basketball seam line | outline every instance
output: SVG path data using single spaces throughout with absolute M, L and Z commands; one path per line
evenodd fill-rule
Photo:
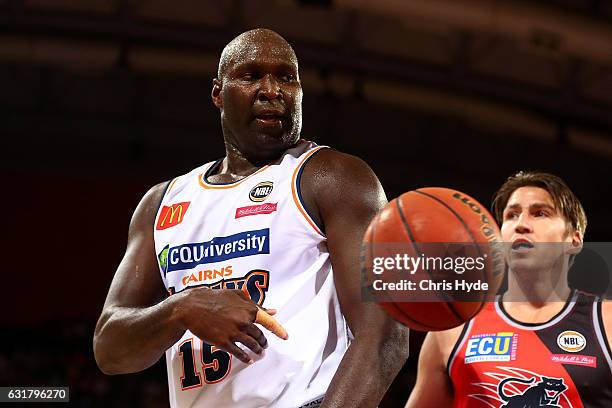
M 476 244 L 476 248 L 478 253 L 481 258 L 482 254 L 478 245 L 479 244 L 474 235 L 465 222 L 457 212 L 451 207 L 443 201 L 437 197 L 428 193 L 419 190 L 415 190 L 415 192 L 426 196 L 438 202 L 448 209 L 459 221 L 464 227 L 467 232 L 472 239 L 474 244 Z M 486 273 L 484 269 L 482 271 L 482 277 L 483 281 L 487 281 Z M 482 303 L 486 299 L 482 299 L 481 302 Z M 482 309 L 482 305 L 478 310 Z
M 385 304 L 390 306 L 397 311 L 398 314 L 402 316 L 408 320 L 413 322 L 420 326 L 420 327 L 425 329 L 432 328 L 432 325 L 422 322 L 407 314 L 395 304 L 396 303 L 390 300 L 385 302 Z M 380 218 L 380 214 L 378 214 L 372 224 L 372 229 L 370 232 L 370 250 L 371 254 L 374 254 L 374 250 L 375 234 L 377 222 Z
M 398 211 L 402 222 L 412 244 L 419 257 L 422 253 L 418 247 L 415 239 L 407 223 L 407 220 L 405 219 L 402 206 L 400 202 L 399 196 L 396 200 L 397 206 Z M 452 305 L 449 304 L 449 300 L 446 292 L 442 292 L 442 296 L 445 304 L 452 313 L 458 319 L 460 323 L 463 323 L 465 320 Z M 430 279 L 434 279 L 433 278 L 428 268 L 424 268 L 430 278 Z

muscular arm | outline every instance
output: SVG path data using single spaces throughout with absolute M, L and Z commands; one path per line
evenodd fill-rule
M 612 300 L 602 299 L 602 318 L 604 327 L 605 335 L 609 344 L 612 348 Z
M 107 374 L 131 373 L 145 369 L 154 364 L 184 333 L 187 328 L 201 339 L 234 355 L 245 363 L 251 362 L 251 357 L 234 343 L 240 342 L 259 355 L 267 345 L 267 341 L 261 330 L 254 323 L 256 316 L 266 320 L 256 321 L 285 339 L 286 334 L 277 322 L 263 312 L 240 290 L 211 290 L 205 287 L 193 288 L 163 299 L 165 290 L 160 276 L 154 247 L 153 230 L 155 217 L 165 186 L 161 184 L 149 190 L 136 209 L 130 225 L 127 250 L 115 274 L 102 312 L 95 330 L 93 345 L 95 358 L 101 370 Z
M 375 304 L 362 301 L 359 258 L 362 238 L 370 221 L 386 202 L 385 195 L 376 177 L 368 166 L 357 158 L 334 151 L 326 149 L 317 153 L 307 164 L 303 172 L 301 186 L 305 203 L 314 219 L 324 227 L 333 268 L 334 279 L 342 311 L 355 338 L 346 353 L 330 385 L 322 407 L 376 407 L 408 356 L 408 329 L 400 325 L 390 318 Z
M 165 350 L 181 337 L 185 329 L 177 319 L 176 298 L 172 297 L 160 301 L 164 295 L 164 287 L 160 277 L 156 259 L 153 238 L 153 225 L 158 206 L 163 194 L 165 183 L 152 188 L 144 197 L 136 209 L 130 224 L 127 250 L 116 272 L 94 334 L 94 355 L 101 370 L 107 374 L 129 373 L 142 370 L 152 365 L 158 360 Z
M 452 387 L 446 369 L 446 363 L 449 352 L 445 352 L 448 348 L 442 338 L 443 333 L 437 333 L 431 332 L 426 335 L 419 357 L 417 380 L 405 408 L 427 408 L 450 407 L 453 403 Z

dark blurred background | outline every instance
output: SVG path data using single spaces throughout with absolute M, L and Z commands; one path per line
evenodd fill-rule
M 465 191 L 488 206 L 493 193 L 509 174 L 521 169 L 540 169 L 563 176 L 582 201 L 589 217 L 587 241 L 609 241 L 612 221 L 608 216 L 612 189 L 612 0 L 496 1 L 444 0 L 412 1 L 390 0 L 173 0 L 0 0 L 0 127 L 3 194 L 1 216 L 5 245 L 5 295 L 1 297 L 0 385 L 70 385 L 72 406 L 168 406 L 164 359 L 145 373 L 107 378 L 96 369 L 91 349 L 92 332 L 112 277 L 125 248 L 128 222 L 137 203 L 148 187 L 224 155 L 218 114 L 208 97 L 219 54 L 226 43 L 245 29 L 268 26 L 286 37 L 298 53 L 304 92 L 304 137 L 361 157 L 374 167 L 390 198 L 420 186 L 445 186 Z M 402 407 L 413 384 L 418 350 L 424 334 L 416 332 L 411 338 L 412 356 L 380 407 Z

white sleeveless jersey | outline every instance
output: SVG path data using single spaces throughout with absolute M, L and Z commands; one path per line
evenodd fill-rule
M 162 279 L 170 293 L 177 293 L 191 287 L 202 286 L 244 290 L 256 304 L 279 310 L 275 318 L 288 330 L 289 340 L 282 340 L 262 328 L 268 340 L 268 347 L 260 357 L 248 350 L 255 363 L 247 365 L 223 351 L 204 343 L 188 330 L 172 348 L 166 351 L 170 401 L 172 407 L 237 407 L 244 408 L 267 407 L 290 408 L 318 406 L 348 346 L 348 328 L 340 311 L 325 237 L 305 211 L 300 198 L 299 179 L 304 163 L 320 148 L 313 143 L 302 140 L 278 161 L 237 182 L 225 184 L 209 184 L 206 177 L 216 169 L 218 162 L 208 163 L 172 181 L 164 196 L 156 218 L 154 237 Z

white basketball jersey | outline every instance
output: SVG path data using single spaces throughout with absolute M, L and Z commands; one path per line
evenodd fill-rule
M 207 175 L 215 172 L 220 162 L 208 163 L 172 181 L 164 196 L 156 219 L 154 237 L 162 279 L 170 293 L 177 293 L 192 287 L 203 286 L 244 290 L 256 304 L 279 310 L 275 317 L 287 330 L 290 339 L 284 341 L 262 328 L 268 340 L 268 347 L 260 357 L 248 350 L 255 363 L 247 365 L 223 351 L 204 343 L 188 330 L 172 348 L 166 351 L 170 401 L 172 407 L 233 407 L 248 408 L 263 407 L 296 408 L 304 406 L 318 406 L 348 346 L 348 328 L 340 311 L 325 237 L 308 215 L 301 202 L 299 180 L 302 168 L 308 159 L 321 148 L 302 139 L 295 147 L 287 151 L 281 159 L 236 182 L 224 184 L 207 183 Z

